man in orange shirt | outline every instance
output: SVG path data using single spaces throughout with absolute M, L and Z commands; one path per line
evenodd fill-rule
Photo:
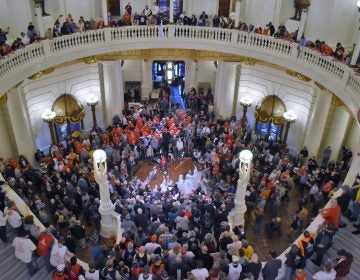
M 333 199 L 331 199 L 329 203 L 330 205 L 328 208 L 320 209 L 320 213 L 325 220 L 324 224 L 331 224 L 335 230 L 338 230 L 340 222 L 341 210 L 340 206 L 338 205 L 337 200 Z

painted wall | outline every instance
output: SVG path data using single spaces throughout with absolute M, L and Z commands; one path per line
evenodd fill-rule
M 246 23 L 255 25 L 256 26 L 264 26 L 271 21 L 272 22 L 274 22 L 274 15 L 276 3 L 276 0 L 269 0 L 265 1 L 261 0 L 246 0 L 245 11 L 245 15 L 244 19 Z
M 326 41 L 332 46 L 336 45 L 337 42 L 341 42 L 346 46 L 351 46 L 355 41 L 355 29 L 357 29 L 359 24 L 359 14 L 356 7 L 356 0 L 349 0 L 345 1 L 337 0 L 312 0 L 312 3 L 309 9 L 307 22 L 305 30 L 305 36 L 312 40 L 320 39 Z
M 253 104 L 248 110 L 247 116 L 250 124 L 253 128 L 255 124 L 254 112 L 255 106 L 260 103 L 262 99 L 269 95 L 277 95 L 284 103 L 287 110 L 292 110 L 296 113 L 298 117 L 295 123 L 292 124 L 289 131 L 288 139 L 289 149 L 298 150 L 302 145 L 305 130 L 310 114 L 310 110 L 313 100 L 313 94 L 314 90 L 312 84 L 301 81 L 288 75 L 282 71 L 272 68 L 257 65 L 253 66 L 243 66 L 241 70 L 238 100 L 243 96 L 248 95 L 253 99 Z M 238 119 L 242 117 L 242 107 L 238 105 L 236 114 Z
M 200 61 L 196 63 L 196 79 L 195 83 L 198 85 L 200 83 L 211 83 L 211 87 L 214 91 L 216 76 L 216 71 L 215 65 L 213 61 Z
M 75 96 L 83 106 L 85 111 L 84 126 L 85 130 L 88 130 L 92 128 L 92 116 L 90 108 L 86 104 L 86 99 L 90 94 L 98 97 L 100 101 L 96 113 L 99 126 L 103 126 L 102 110 L 98 72 L 98 68 L 96 64 L 92 65 L 80 64 L 75 65 L 58 69 L 54 72 L 42 78 L 32 81 L 28 80 L 24 82 L 24 88 L 26 104 L 28 111 L 31 124 L 36 140 L 36 145 L 38 148 L 45 149 L 50 145 L 50 137 L 48 125 L 42 121 L 41 116 L 46 108 L 51 108 L 56 98 L 65 93 L 71 94 Z
M 218 1 L 216 0 L 203 0 L 199 1 L 191 1 L 193 2 L 188 4 L 191 5 L 192 11 L 192 13 L 199 17 L 202 12 L 205 11 L 209 16 L 210 17 L 217 14 L 218 12 Z

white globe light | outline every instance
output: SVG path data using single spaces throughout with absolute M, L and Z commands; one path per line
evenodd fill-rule
M 294 122 L 297 118 L 297 116 L 293 111 L 289 110 L 290 111 L 284 112 L 283 116 L 286 121 L 290 122 Z
M 98 97 L 94 96 L 89 96 L 86 100 L 87 105 L 90 106 L 97 105 L 99 101 Z
M 51 109 L 46 109 L 42 115 L 41 116 L 42 119 L 47 122 L 47 121 L 51 121 L 56 117 L 56 113 L 55 112 L 50 110 Z
M 247 95 L 240 98 L 240 103 L 242 106 L 246 106 L 247 107 L 251 106 L 251 105 L 253 101 L 251 97 Z
M 360 8 L 360 0 L 358 0 L 357 3 L 357 7 Z
M 239 158 L 241 163 L 245 163 L 246 164 L 250 163 L 253 157 L 253 155 L 251 151 L 247 150 L 244 150 L 240 152 Z
M 93 154 L 93 158 L 96 163 L 102 163 L 106 162 L 106 158 L 107 158 L 105 151 L 104 151 L 100 149 L 96 150 Z

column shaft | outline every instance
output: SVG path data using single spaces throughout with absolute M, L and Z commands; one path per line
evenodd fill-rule
M 108 13 L 107 0 L 101 0 L 102 8 L 102 15 L 104 22 L 104 26 L 108 26 Z
M 351 59 L 351 63 L 349 64 L 353 65 L 357 65 L 356 64 L 360 51 L 360 32 L 358 32 L 358 36 L 356 44 L 355 43 L 355 48 Z
M 350 114 L 342 107 L 337 107 L 335 110 L 331 125 L 330 126 L 328 135 L 326 139 L 324 147 L 330 146 L 332 150 L 331 159 L 336 161 L 337 159 L 343 143 L 344 138 L 347 128 L 350 117 Z
M 235 4 L 235 28 L 237 28 L 239 24 L 240 20 L 241 4 L 241 0 L 237 0 Z
M 233 102 L 238 102 L 234 100 L 236 71 L 237 63 L 222 62 L 222 61 L 218 63 L 218 67 L 216 79 L 215 94 L 214 98 L 215 104 L 215 111 L 217 118 L 221 115 L 224 119 L 231 117 L 232 114 Z
M 186 71 L 185 76 L 186 76 L 185 81 L 185 91 L 188 92 L 194 87 L 196 88 L 197 83 L 196 82 L 196 73 L 197 75 L 196 68 L 196 62 L 192 60 L 189 60 L 185 62 L 186 67 Z
M 282 4 L 283 0 L 276 0 L 274 12 L 273 23 L 273 24 L 276 28 L 280 23 L 280 17 Z
M 150 97 L 150 94 L 152 90 L 152 61 L 142 61 L 141 64 L 141 69 L 142 73 L 141 78 L 141 98 L 142 100 L 147 99 L 147 101 Z
M 170 2 L 169 11 L 169 21 L 172 25 L 174 22 L 174 4 L 172 0 L 168 1 Z
M 311 117 L 307 132 L 305 137 L 304 144 L 308 148 L 310 157 L 312 155 L 317 156 L 319 150 L 327 119 L 327 118 L 331 103 L 331 95 L 328 93 L 317 89 L 318 94 L 312 111 L 311 113 Z
M 8 99 L 7 103 L 9 115 L 17 149 L 19 155 L 24 155 L 28 159 L 31 164 L 34 164 L 34 154 L 36 150 L 33 134 L 32 134 L 30 122 L 26 113 L 25 106 L 22 96 L 21 89 L 20 88 L 12 90 L 8 93 Z
M 15 155 L 13 149 L 13 147 L 11 141 L 10 132 L 7 125 L 7 121 L 5 117 L 5 112 L 6 108 L 3 107 L 6 105 L 0 105 L 0 141 L 1 145 L 0 154 L 0 158 L 7 159 L 8 159 Z

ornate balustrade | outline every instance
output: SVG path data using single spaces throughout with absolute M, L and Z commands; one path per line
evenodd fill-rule
M 7 90 L 33 74 L 49 67 L 78 58 L 119 50 L 125 50 L 159 48 L 177 48 L 214 50 L 246 56 L 278 64 L 292 70 L 311 77 L 316 81 L 323 84 L 338 95 L 349 107 L 355 113 L 360 104 L 360 78 L 356 76 L 350 68 L 343 64 L 308 48 L 302 48 L 297 44 L 267 36 L 227 29 L 204 27 L 182 26 L 170 26 L 136 26 L 116 28 L 109 28 L 74 34 L 40 42 L 19 50 L 0 61 L 0 93 L 4 94 Z

